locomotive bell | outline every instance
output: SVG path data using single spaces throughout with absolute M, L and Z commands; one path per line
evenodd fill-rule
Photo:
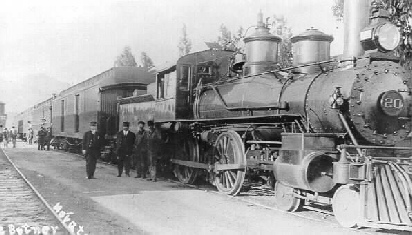
M 261 73 L 267 71 L 275 70 L 278 62 L 278 49 L 281 38 L 274 35 L 269 32 L 269 28 L 263 22 L 263 16 L 261 12 L 258 15 L 258 20 L 257 25 L 253 34 L 249 36 L 244 39 L 245 45 L 246 58 L 246 62 L 244 66 L 244 76 L 252 75 Z
M 311 28 L 298 35 L 291 38 L 293 53 L 293 65 L 296 66 L 311 63 L 329 60 L 330 58 L 330 44 L 333 40 L 333 37 L 313 28 Z M 319 65 L 314 65 L 296 69 L 296 71 L 304 73 L 312 73 L 321 71 Z

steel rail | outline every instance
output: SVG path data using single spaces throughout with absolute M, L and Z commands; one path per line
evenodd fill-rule
M 75 233 L 70 231 L 69 227 L 65 224 L 63 222 L 56 212 L 53 209 L 44 198 L 40 193 L 34 186 L 34 185 L 30 183 L 23 173 L 22 173 L 11 159 L 4 150 L 0 148 L 0 151 L 2 151 L 6 157 L 7 159 L 13 167 L 18 173 L 35 194 L 46 207 L 60 223 L 67 232 L 71 235 L 75 235 Z

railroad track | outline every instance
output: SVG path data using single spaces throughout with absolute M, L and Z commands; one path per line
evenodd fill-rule
M 12 234 L 13 230 L 17 234 L 20 229 L 25 232 L 24 234 L 40 234 L 41 231 L 44 234 L 70 234 L 67 226 L 61 222 L 58 216 L 53 210 L 51 206 L 47 203 L 41 195 L 33 186 L 4 152 L 1 148 L 0 150 L 0 235 L 3 231 L 7 234 Z

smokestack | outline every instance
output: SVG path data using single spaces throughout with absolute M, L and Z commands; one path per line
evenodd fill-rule
M 344 50 L 343 55 L 344 59 L 346 59 L 363 55 L 364 51 L 361 45 L 360 40 L 360 31 L 368 25 L 369 25 L 370 5 L 370 0 L 345 0 L 344 3 Z

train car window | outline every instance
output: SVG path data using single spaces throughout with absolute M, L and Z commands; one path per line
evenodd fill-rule
M 198 66 L 197 67 L 197 73 L 200 75 L 212 75 L 212 70 L 210 66 L 200 65 Z
M 60 125 L 61 132 L 64 132 L 65 127 L 64 126 L 65 107 L 65 103 L 64 100 L 61 100 L 61 127 Z
M 76 96 L 75 94 L 75 113 L 74 128 L 75 132 L 79 132 L 79 113 L 80 97 L 78 93 Z
M 182 65 L 180 69 L 180 81 L 179 79 L 180 88 L 187 90 L 189 90 L 189 78 L 190 78 L 192 73 L 191 68 L 189 65 Z
M 158 99 L 162 99 L 165 98 L 165 81 L 164 74 L 163 76 L 159 76 L 157 79 L 157 97 Z

